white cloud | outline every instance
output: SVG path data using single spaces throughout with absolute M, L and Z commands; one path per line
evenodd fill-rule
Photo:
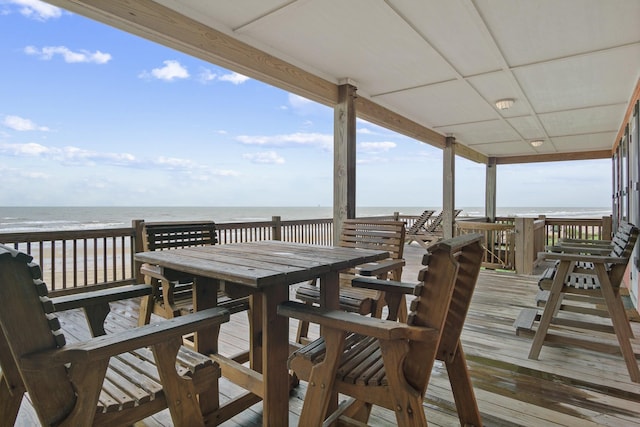
M 154 164 L 170 169 L 189 169 L 194 168 L 198 165 L 193 161 L 188 159 L 174 158 L 161 157 L 157 158 L 154 162 Z
M 50 129 L 44 126 L 39 126 L 32 121 L 18 116 L 12 115 L 6 115 L 2 123 L 5 126 L 16 131 L 35 131 L 33 130 L 42 131 L 49 131 Z
M 243 75 L 238 73 L 233 72 L 233 73 L 223 75 L 219 77 L 219 80 L 229 82 L 234 84 L 237 85 L 241 84 L 249 80 L 249 77 Z
M 29 143 L 25 144 L 0 144 L 0 153 L 3 153 L 15 156 L 37 156 L 49 153 L 50 149 L 46 147 L 36 143 Z
M 333 135 L 316 133 L 294 133 L 292 134 L 286 134 L 270 136 L 257 136 L 241 135 L 236 138 L 240 142 L 247 145 L 272 146 L 317 146 L 327 150 L 331 150 L 333 146 Z
M 175 60 L 165 60 L 163 62 L 164 66 L 160 68 L 156 68 L 151 70 L 151 72 L 143 71 L 138 77 L 145 78 L 154 78 L 165 81 L 173 81 L 177 79 L 186 79 L 190 77 L 190 75 L 186 67 L 185 67 Z
M 217 74 L 208 69 L 203 69 L 198 75 L 198 80 L 202 83 L 208 83 L 215 80 L 217 78 Z
M 61 148 L 55 147 L 48 147 L 35 143 L 28 143 L 24 144 L 0 144 L 0 155 L 1 153 L 18 157 L 40 157 L 47 158 L 61 162 L 62 164 L 85 165 L 94 165 L 98 163 L 123 166 L 134 165 L 139 163 L 133 155 L 126 153 L 118 153 L 98 152 L 82 149 L 77 147 L 69 146 Z
M 358 144 L 359 148 L 364 152 L 375 153 L 386 152 L 396 147 L 397 143 L 386 141 L 383 142 L 365 142 Z
M 26 54 L 36 56 L 43 60 L 51 60 L 55 55 L 59 55 L 68 63 L 88 63 L 105 64 L 112 59 L 111 55 L 100 51 L 90 52 L 86 50 L 80 50 L 75 52 L 64 46 L 49 46 L 39 49 L 34 46 L 28 46 L 23 49 Z
M 274 151 L 266 151 L 268 152 L 248 153 L 243 155 L 243 158 L 250 160 L 254 163 L 263 164 L 284 164 L 285 160 Z
M 20 7 L 19 13 L 28 18 L 43 21 L 50 19 L 59 18 L 62 14 L 62 9 L 38 0 L 9 0 L 9 4 L 14 4 Z

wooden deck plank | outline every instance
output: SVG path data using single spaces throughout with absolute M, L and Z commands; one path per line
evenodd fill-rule
M 525 276 L 485 270 L 481 274 L 462 336 L 463 343 L 480 409 L 486 426 L 533 426 L 546 425 L 569 426 L 575 425 L 640 426 L 640 388 L 630 380 L 622 357 L 573 347 L 544 346 L 539 360 L 527 359 L 531 338 L 517 336 L 512 324 L 523 308 L 536 308 L 537 276 Z M 431 426 L 456 426 L 458 422 L 445 368 L 442 364 L 436 364 L 423 406 Z M 248 330 L 246 313 L 237 313 L 221 328 L 220 353 L 229 356 L 247 348 Z M 137 299 L 127 304 L 113 304 L 111 313 L 107 319 L 106 331 L 111 331 L 137 324 Z M 63 328 L 70 339 L 83 339 L 90 335 L 81 310 L 73 310 L 61 316 Z M 262 404 L 258 403 L 224 423 L 224 427 L 259 426 L 262 422 Z M 402 279 L 409 281 L 416 278 L 424 250 L 416 246 L 405 246 L 406 264 Z M 290 425 L 297 425 L 307 384 L 302 383 L 290 393 L 289 416 Z M 393 411 L 375 407 L 372 412 L 370 426 L 395 425 Z M 135 424 L 140 427 L 155 427 L 172 425 L 168 410 Z M 222 403 L 241 393 L 242 389 L 223 378 L 220 383 Z M 35 415 L 25 398 L 16 426 L 34 425 Z M 290 339 L 295 337 L 297 321 L 289 321 Z M 632 322 L 632 330 L 640 338 L 640 323 Z M 311 336 L 317 336 L 317 328 L 310 331 Z M 292 287 L 290 295 L 296 293 Z M 154 316 L 154 321 L 162 321 Z

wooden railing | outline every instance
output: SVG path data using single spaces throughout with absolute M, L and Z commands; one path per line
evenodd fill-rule
M 111 228 L 105 229 L 16 233 L 0 233 L 0 242 L 30 254 L 41 267 L 43 279 L 54 295 L 64 295 L 91 286 L 98 288 L 109 287 L 132 283 L 135 281 L 133 256 L 135 245 L 135 228 Z
M 482 219 L 464 220 L 456 220 L 456 226 L 457 234 L 481 233 L 484 237 L 485 252 L 483 260 L 483 267 L 495 269 L 504 269 L 513 270 L 515 267 L 515 225 L 512 223 L 489 223 L 487 218 Z
M 136 246 L 135 220 L 130 228 L 115 228 L 92 230 L 0 233 L 0 242 L 31 254 L 42 268 L 43 278 L 54 296 L 78 292 L 87 287 L 103 288 L 136 282 L 136 270 L 133 258 Z M 533 270 L 538 252 L 544 250 L 544 246 L 556 243 L 557 239 L 567 237 L 600 239 L 611 237 L 611 216 L 601 219 L 517 218 L 497 218 L 495 223 L 488 223 L 486 218 L 458 219 L 456 223 L 458 233 L 480 232 L 485 236 L 486 249 L 484 267 L 512 270 L 529 275 Z M 239 223 L 217 223 L 219 244 L 265 240 L 279 240 L 331 246 L 333 242 L 333 219 L 325 219 L 281 221 L 280 217 L 273 217 L 271 221 Z M 406 221 L 408 228 L 417 217 L 396 215 L 376 219 L 398 219 Z

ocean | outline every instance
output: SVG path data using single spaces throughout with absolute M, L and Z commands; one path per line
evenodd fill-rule
M 0 232 L 18 232 L 89 229 L 129 227 L 134 219 L 143 219 L 147 221 L 167 221 L 212 220 L 219 222 L 245 222 L 270 220 L 274 216 L 279 216 L 284 220 L 332 218 L 332 207 L 0 207 Z M 602 207 L 505 207 L 497 209 L 497 216 L 535 217 L 542 215 L 553 218 L 599 218 L 611 214 L 611 209 Z M 387 216 L 397 212 L 403 215 L 420 215 L 424 209 L 440 210 L 438 207 L 359 207 L 356 212 L 357 216 Z M 480 217 L 484 215 L 484 207 L 462 207 L 461 217 Z

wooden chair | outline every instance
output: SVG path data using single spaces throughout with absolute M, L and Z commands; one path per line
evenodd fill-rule
M 13 426 L 25 392 L 29 392 L 29 398 L 42 425 L 114 426 L 131 424 L 169 407 L 174 425 L 191 426 L 214 423 L 218 406 L 218 380 L 221 368 L 209 358 L 181 346 L 183 334 L 203 328 L 218 326 L 229 319 L 228 311 L 219 307 L 169 321 L 93 338 L 88 341 L 66 345 L 52 301 L 47 297 L 47 288 L 42 280 L 39 266 L 31 262 L 33 257 L 0 244 L 0 299 L 3 305 L 0 313 L 0 426 Z M 58 309 L 76 307 L 81 296 L 74 296 L 74 302 L 58 300 Z M 113 300 L 113 295 L 105 296 L 99 298 Z
M 425 226 L 419 228 L 412 233 L 407 235 L 407 243 L 409 244 L 414 241 L 426 249 L 431 245 L 443 238 L 442 231 L 442 222 L 444 218 L 444 211 L 440 211 L 436 216 L 430 219 Z M 453 213 L 454 220 L 463 210 L 456 209 Z
M 367 422 L 372 405 L 379 405 L 395 411 L 398 426 L 426 426 L 426 418 L 422 404 L 435 359 L 445 361 L 461 425 L 481 426 L 482 422 L 470 380 L 460 336 L 479 272 L 483 255 L 482 236 L 468 234 L 434 244 L 425 257 L 427 267 L 419 273 L 420 285 L 364 278 L 354 279 L 354 286 L 366 286 L 385 291 L 390 308 L 390 318 L 386 320 L 376 319 L 335 310 L 329 311 L 291 301 L 279 305 L 279 314 L 318 323 L 324 327 L 324 336 L 292 354 L 289 359 L 289 367 L 301 378 L 309 382 L 300 421 L 305 426 L 322 425 L 328 407 L 335 404 L 335 392 L 351 396 L 354 400 L 341 406 L 327 418 L 327 422 L 339 419 L 350 425 Z M 404 294 L 415 294 L 407 324 L 402 324 L 393 319 Z
M 169 277 L 163 274 L 160 268 L 153 265 L 143 264 L 140 269 L 141 273 L 145 275 L 145 281 L 153 286 L 153 291 L 151 295 L 144 298 L 141 304 L 140 325 L 149 324 L 152 312 L 165 318 L 171 318 L 192 312 L 193 308 L 192 289 L 193 277 L 186 274 L 175 274 Z M 211 221 L 177 221 L 173 222 L 141 222 L 137 228 L 142 239 L 142 251 L 169 250 L 177 248 L 182 248 L 213 245 L 218 242 L 215 223 Z M 232 313 L 249 310 L 248 295 L 229 295 L 222 288 L 219 293 L 219 299 L 218 306 L 225 307 Z
M 371 276 L 383 279 L 401 280 L 402 270 L 405 264 L 403 257 L 405 230 L 403 221 L 382 221 L 358 219 L 349 219 L 344 222 L 339 246 L 354 248 L 384 250 L 389 251 L 390 255 L 389 259 L 378 262 L 359 266 L 354 269 L 347 270 L 340 274 L 340 309 L 364 315 L 371 314 L 379 318 L 385 305 L 384 293 L 376 290 L 356 288 L 351 287 L 351 280 L 357 276 Z M 310 305 L 318 305 L 320 300 L 320 292 L 315 279 L 309 283 L 302 284 L 296 290 L 296 298 Z M 309 322 L 301 321 L 298 326 L 296 342 L 304 344 L 308 341 L 308 334 Z M 406 303 L 404 309 L 399 316 L 406 319 Z
M 429 219 L 432 217 L 436 210 L 425 210 L 415 221 L 410 228 L 406 229 L 406 236 L 405 240 L 409 241 L 410 237 L 422 230 L 426 231 L 424 227 Z
M 580 346 L 603 352 L 621 352 L 624 359 L 632 381 L 640 383 L 640 371 L 631 342 L 633 335 L 620 293 L 620 286 L 638 236 L 638 228 L 630 224 L 622 224 L 612 242 L 610 253 L 606 255 L 584 253 L 589 252 L 589 248 L 582 248 L 581 253 L 574 253 L 566 247 L 564 252 L 546 252 L 538 255 L 545 260 L 558 261 L 544 272 L 539 282 L 540 289 L 550 291 L 539 324 L 533 340 L 529 355 L 529 359 L 537 359 L 545 342 L 560 342 L 564 344 Z M 594 322 L 560 318 L 562 297 L 567 294 L 602 298 L 613 326 L 602 325 Z M 611 332 L 615 334 L 618 342 L 617 346 L 578 336 L 575 332 L 567 335 L 548 333 L 551 323 L 589 331 Z M 560 250 L 561 246 L 554 249 Z

